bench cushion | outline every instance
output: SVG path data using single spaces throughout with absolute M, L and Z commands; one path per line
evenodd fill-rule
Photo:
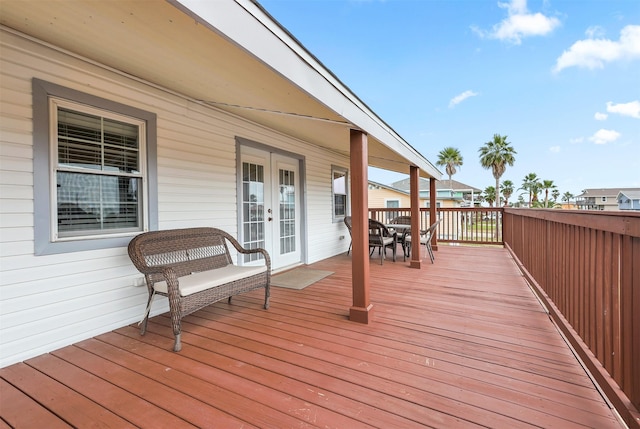
M 179 287 L 181 296 L 186 296 L 214 287 L 266 272 L 268 268 L 264 265 L 260 266 L 238 266 L 231 264 L 224 267 L 196 273 L 179 278 Z M 166 280 L 154 283 L 154 288 L 157 292 L 166 293 L 168 292 Z

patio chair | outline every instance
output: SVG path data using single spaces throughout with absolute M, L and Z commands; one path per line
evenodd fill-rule
M 431 225 L 426 231 L 421 231 L 419 240 L 421 244 L 425 245 L 429 256 L 432 263 L 434 263 L 434 259 L 435 259 L 431 243 L 431 239 L 435 233 L 440 220 L 438 220 Z M 405 255 L 410 256 L 411 248 L 411 237 L 410 233 L 404 237 Z
M 382 223 L 373 219 L 369 219 L 369 246 L 371 250 L 371 256 L 376 248 L 378 248 L 381 258 L 381 265 L 383 264 L 383 260 L 385 256 L 387 247 L 391 247 L 393 252 L 393 261 L 396 262 L 397 233 L 395 231 L 391 231 Z
M 350 244 L 347 253 L 347 255 L 349 255 L 352 247 L 352 223 L 351 216 L 345 216 L 344 218 L 344 222 L 347 228 L 350 235 Z

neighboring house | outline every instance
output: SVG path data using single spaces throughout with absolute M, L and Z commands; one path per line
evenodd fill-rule
M 579 210 L 619 210 L 618 196 L 621 192 L 630 193 L 640 192 L 640 188 L 602 188 L 600 189 L 584 189 L 581 195 L 576 196 L 576 205 Z
M 369 208 L 410 208 L 410 193 L 407 191 L 402 191 L 391 186 L 378 183 L 373 181 L 369 181 L 368 186 L 368 204 Z M 387 212 L 383 218 L 387 223 L 399 215 L 399 212 Z M 420 199 L 419 203 L 421 207 L 428 207 L 428 200 Z
M 350 243 L 343 219 L 353 205 L 366 201 L 366 166 L 370 166 L 434 180 L 442 174 L 386 124 L 255 2 L 248 0 L 206 2 L 195 0 L 145 2 L 133 0 L 85 2 L 37 2 L 3 0 L 0 4 L 0 175 L 0 368 L 140 320 L 148 298 L 142 277 L 130 262 L 125 245 L 141 231 L 210 225 L 226 230 L 246 246 L 267 248 L 275 270 L 314 262 L 345 252 Z M 165 299 L 157 299 L 151 310 L 156 315 L 169 309 Z M 240 258 L 239 265 L 256 263 Z
M 368 204 L 370 208 L 405 208 L 410 207 L 410 193 L 393 187 L 372 181 L 368 181 Z M 424 200 L 420 199 L 420 206 L 425 206 Z
M 558 204 L 560 204 L 560 208 L 564 210 L 573 210 L 577 209 L 576 203 L 574 202 L 568 201 L 570 202 L 562 202 Z
M 617 198 L 619 210 L 635 210 L 640 211 L 640 190 L 633 191 L 629 190 L 621 190 L 618 194 Z
M 448 179 L 436 181 L 436 196 L 438 207 L 446 208 L 453 207 L 471 207 L 478 205 L 477 196 L 483 192 L 479 189 L 454 180 L 450 184 Z M 429 180 L 421 179 L 419 189 L 421 202 L 424 201 L 424 206 L 428 208 L 430 196 Z M 408 192 L 410 188 L 410 181 L 408 178 L 393 183 L 391 187 L 401 191 Z

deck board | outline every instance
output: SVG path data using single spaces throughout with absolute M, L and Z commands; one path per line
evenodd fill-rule
M 117 414 L 100 406 L 79 393 L 38 371 L 27 364 L 22 363 L 1 369 L 1 377 L 23 392 L 52 413 L 65 422 L 74 427 L 112 427 L 131 428 L 135 427 Z M 20 420 L 16 420 L 16 427 L 29 427 Z M 37 425 L 32 427 L 48 427 L 49 423 L 46 419 L 42 425 Z M 11 408 L 11 405 L 3 402 L 3 410 Z M 27 410 L 23 418 L 30 418 L 31 410 Z M 42 412 L 36 408 L 37 412 Z
M 188 316 L 184 321 L 181 353 L 170 352 L 173 342 L 168 315 L 151 318 L 146 335 L 141 337 L 136 326 L 128 326 L 0 370 L 0 386 L 3 396 L 0 417 L 11 426 L 84 426 L 82 418 L 120 427 L 150 427 L 387 428 L 431 427 L 436 428 L 618 428 L 622 427 L 571 352 L 504 248 L 440 246 L 434 264 L 425 263 L 420 271 L 407 267 L 409 262 L 371 259 L 370 273 L 373 320 L 368 326 L 347 320 L 351 303 L 351 258 L 343 254 L 315 264 L 311 267 L 335 273 L 304 290 L 272 288 L 270 310 L 263 310 L 260 290 L 233 298 L 232 304 L 221 302 Z M 70 416 L 71 409 L 82 409 L 80 416 Z M 46 394 L 36 387 L 47 386 Z
M 72 427 L 45 408 L 38 405 L 36 401 L 30 397 L 23 391 L 19 390 L 3 379 L 0 382 L 0 398 L 2 399 L 0 407 L 1 414 L 0 427 L 40 427 L 44 421 L 47 427 L 53 429 L 63 429 Z
M 110 382 L 107 378 L 103 379 L 75 365 L 69 361 L 54 355 L 43 355 L 28 361 L 29 365 L 35 369 L 83 395 L 106 409 L 118 409 L 124 419 L 136 426 L 144 426 L 151 419 L 157 419 L 158 423 L 156 427 L 161 428 L 173 429 L 195 427 L 156 406 L 142 398 L 130 393 Z M 71 348 L 60 351 L 74 350 Z M 63 357 L 66 353 L 60 353 Z

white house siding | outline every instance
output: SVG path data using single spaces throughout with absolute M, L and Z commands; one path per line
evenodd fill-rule
M 308 235 L 305 262 L 311 263 L 345 251 L 349 243 L 348 234 L 342 223 L 333 223 L 331 213 L 331 165 L 349 166 L 347 159 L 154 87 L 2 30 L 0 37 L 0 270 L 0 367 L 17 362 L 137 321 L 141 317 L 146 301 L 146 288 L 133 286 L 134 281 L 141 277 L 133 267 L 124 248 L 117 248 L 38 256 L 34 256 L 34 219 L 32 108 L 32 77 L 155 113 L 158 126 L 158 216 L 160 229 L 194 226 L 217 226 L 237 237 L 235 136 L 305 155 Z M 153 314 L 167 311 L 166 299 L 158 299 L 153 308 Z

